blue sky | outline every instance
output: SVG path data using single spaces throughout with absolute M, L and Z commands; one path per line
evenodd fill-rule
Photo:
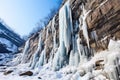
M 23 36 L 24 35 L 28 35 L 31 30 L 32 32 L 32 30 L 35 26 L 38 21 L 46 16 L 53 7 L 57 7 L 58 5 L 58 0 L 0 0 L 0 18 L 2 18 L 5 22 L 10 27 L 16 32 Z

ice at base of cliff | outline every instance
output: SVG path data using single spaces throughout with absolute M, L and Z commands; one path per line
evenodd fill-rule
M 108 45 L 108 50 L 107 50 L 100 52 L 94 56 L 91 60 L 81 65 L 78 66 L 80 67 L 71 66 L 67 65 L 69 66 L 64 67 L 58 71 L 52 71 L 51 68 L 50 63 L 45 64 L 45 65 L 35 69 L 36 70 L 31 70 L 28 66 L 28 64 L 21 64 L 17 66 L 13 67 L 6 68 L 8 69 L 6 70 L 12 70 L 10 69 L 14 70 L 13 73 L 10 74 L 6 76 L 1 72 L 0 74 L 0 80 L 89 80 L 89 79 L 94 77 L 95 80 L 107 80 L 105 76 L 101 74 L 105 71 L 109 71 L 107 72 L 110 76 L 111 74 L 109 70 L 113 70 L 114 72 L 113 67 L 110 66 L 113 64 L 112 61 L 116 57 L 119 55 L 120 55 L 120 41 L 116 41 L 110 40 L 109 47 Z M 102 59 L 106 60 L 102 63 L 105 63 L 105 67 L 104 70 L 95 70 L 94 71 L 93 66 L 97 60 L 101 60 Z M 22 72 L 29 71 L 30 69 L 33 73 L 33 76 L 19 76 L 19 73 Z M 87 73 L 83 76 L 79 76 L 84 74 L 84 69 Z M 39 76 L 42 79 L 38 79 Z M 113 56 L 113 58 L 110 57 Z M 113 49 L 114 47 L 114 51 Z M 119 62 L 118 64 L 120 64 Z M 1 67 L 0 70 L 1 71 Z M 91 71 L 92 69 L 92 73 Z M 114 78 L 114 75 L 113 76 Z

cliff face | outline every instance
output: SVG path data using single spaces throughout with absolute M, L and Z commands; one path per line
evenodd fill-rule
M 46 64 L 49 63 L 52 70 L 59 70 L 65 66 L 69 65 L 78 67 L 78 70 L 81 77 L 82 77 L 86 75 L 91 75 L 86 73 L 91 72 L 94 76 L 88 78 L 87 80 L 90 80 L 91 78 L 96 79 L 94 73 L 92 72 L 98 72 L 95 70 L 103 70 L 106 72 L 102 72 L 98 74 L 102 76 L 101 80 L 103 80 L 103 75 L 105 80 L 106 79 L 110 79 L 118 80 L 120 75 L 119 76 L 120 68 L 116 67 L 116 69 L 112 68 L 116 66 L 114 65 L 120 66 L 120 65 L 116 63 L 119 62 L 120 58 L 117 56 L 120 55 L 119 48 L 120 44 L 119 40 L 120 40 L 120 0 L 70 0 L 68 1 L 64 0 L 61 8 L 58 14 L 56 14 L 46 27 L 44 29 L 30 37 L 26 43 L 23 53 L 22 59 L 19 63 L 28 63 L 32 70 L 33 69 L 37 68 Z M 105 69 L 109 66 L 111 66 L 112 71 L 110 73 L 108 69 Z M 115 57 L 111 59 L 111 56 Z M 101 51 L 106 51 L 104 52 Z M 113 53 L 111 54 L 108 53 Z M 87 79 L 82 79 L 85 80 Z
M 76 25 L 76 22 L 79 26 L 80 21 L 79 23 L 80 16 L 82 13 L 81 5 L 84 4 L 85 4 L 85 8 L 87 11 L 90 10 L 90 13 L 87 15 L 86 20 L 88 27 L 89 41 L 91 49 L 92 48 L 97 52 L 104 50 L 108 48 L 108 44 L 110 40 L 110 39 L 119 40 L 120 38 L 120 6 L 120 1 L 118 0 L 85 0 L 82 1 L 78 0 L 71 0 L 70 2 L 70 6 L 72 10 L 72 15 L 73 25 Z M 52 36 L 56 35 L 57 46 L 58 44 L 59 46 L 59 19 L 58 15 L 60 14 L 56 14 L 54 18 L 55 21 L 51 20 L 48 25 L 49 26 L 45 27 L 42 31 L 39 32 L 42 34 L 42 39 L 44 46 L 47 50 L 47 54 L 49 55 L 52 50 L 54 43 L 53 45 L 54 37 Z M 37 48 L 38 40 L 39 33 L 37 33 L 31 37 L 30 40 L 30 53 L 33 54 Z M 75 34 L 79 34 L 84 44 L 85 46 L 86 44 L 86 42 L 83 36 L 82 30 L 78 28 L 77 27 L 77 31 L 73 33 Z M 53 28 L 52 29 L 53 22 L 54 24 Z M 95 36 L 97 40 L 94 39 Z M 64 4 L 65 0 L 63 3 Z

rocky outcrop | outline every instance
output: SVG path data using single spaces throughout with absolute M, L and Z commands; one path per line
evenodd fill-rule
M 37 33 L 30 37 L 26 43 L 27 47 L 25 46 L 23 57 L 26 56 L 24 62 L 27 63 L 28 61 L 30 69 L 34 69 L 44 65 L 45 64 L 49 63 L 50 69 L 55 71 L 60 69 L 67 65 L 74 66 L 79 68 L 81 69 L 78 69 L 79 74 L 83 75 L 79 77 L 84 77 L 89 76 L 88 80 L 93 79 L 97 76 L 92 72 L 97 70 L 101 71 L 100 75 L 102 75 L 102 79 L 100 80 L 107 79 L 115 79 L 115 80 L 119 79 L 119 67 L 115 67 L 117 66 L 115 65 L 119 66 L 119 64 L 115 64 L 119 62 L 119 44 L 120 44 L 118 40 L 120 40 L 120 5 L 120 0 L 64 0 L 60 10 L 58 14 L 56 14 L 46 27 Z M 113 47 L 116 51 L 117 52 L 113 53 L 113 49 L 110 47 L 114 45 L 112 44 L 116 45 Z M 109 68 L 107 69 L 108 66 L 110 66 L 111 71 L 110 73 Z M 90 77 L 91 73 L 95 76 L 91 77 Z M 104 50 L 107 50 L 104 52 L 100 52 Z M 115 57 L 111 59 L 111 56 Z M 106 72 L 102 72 L 103 69 Z M 108 56 L 108 53 L 112 53 L 110 54 Z M 107 77 L 106 75 L 107 72 Z
M 98 37 L 98 41 L 97 41 L 96 46 L 93 47 L 97 49 L 101 49 L 103 50 L 107 48 L 108 44 L 110 39 L 113 38 L 116 40 L 119 40 L 120 38 L 120 14 L 119 16 L 120 12 L 120 7 L 119 5 L 120 1 L 118 0 L 95 0 L 97 1 L 92 1 L 88 7 L 88 8 L 92 10 L 88 17 L 87 16 L 87 21 L 89 29 L 91 32 L 95 30 L 97 33 Z M 95 43 L 91 41 L 91 44 L 93 44 Z M 102 5 L 101 3 L 102 1 Z
M 92 48 L 97 52 L 107 49 L 109 41 L 111 38 L 115 40 L 119 40 L 120 38 L 120 6 L 120 1 L 118 0 L 70 0 L 70 6 L 72 10 L 73 25 L 77 22 L 75 21 L 79 21 L 79 18 L 82 12 L 80 5 L 85 4 L 85 9 L 87 10 L 91 10 L 86 19 L 86 20 L 88 27 L 89 40 L 91 48 Z M 53 43 L 52 24 L 52 19 L 47 26 L 42 30 L 40 32 L 42 35 L 42 39 L 44 46 L 43 45 L 44 49 L 46 46 L 46 50 L 47 58 L 49 58 L 49 56 L 48 56 L 51 52 L 53 47 Z M 30 45 L 29 54 L 30 52 L 29 59 L 32 56 L 37 48 L 38 40 L 39 33 L 35 33 L 30 39 Z M 58 44 L 56 45 L 59 45 L 59 22 L 58 15 L 60 14 L 56 14 L 55 17 L 55 25 L 54 25 L 56 32 L 56 40 Z M 82 36 L 84 36 L 83 35 L 80 29 L 75 32 L 77 35 L 79 32 L 79 36 L 81 36 L 84 44 L 85 40 Z M 97 40 L 93 39 L 94 36 L 98 37 L 97 38 Z M 64 4 L 66 1 L 63 2 L 63 3 Z M 47 34 L 48 32 L 48 36 Z M 86 46 L 86 43 L 85 44 Z

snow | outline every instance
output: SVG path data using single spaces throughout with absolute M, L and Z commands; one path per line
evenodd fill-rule
M 0 43 L 5 44 L 8 50 L 12 51 L 13 53 L 17 51 L 17 46 L 12 43 L 8 40 L 4 38 L 0 38 Z
M 30 63 L 25 63 L 27 59 L 29 47 L 30 45 L 30 39 L 28 39 L 25 45 L 23 53 L 21 53 L 10 62 L 8 63 L 9 65 L 9 67 L 0 67 L 0 80 L 106 80 L 110 78 L 110 80 L 119 80 L 120 66 L 120 41 L 115 41 L 111 39 L 108 46 L 108 49 L 100 52 L 94 53 L 95 55 L 89 58 L 89 50 L 91 50 L 89 44 L 89 39 L 87 27 L 86 18 L 90 11 L 87 11 L 85 10 L 83 4 L 81 7 L 83 11 L 80 17 L 79 22 L 79 29 L 83 31 L 83 35 L 86 41 L 87 45 L 83 45 L 82 42 L 81 37 L 80 39 L 79 35 L 74 35 L 73 32 L 74 31 L 77 32 L 78 26 L 78 22 L 76 21 L 74 30 L 73 30 L 72 21 L 72 17 L 69 2 L 69 0 L 68 0 L 60 10 L 59 13 L 59 42 L 61 42 L 57 44 L 60 44 L 58 48 L 56 47 L 57 41 L 56 43 L 56 38 L 55 21 L 53 17 L 52 26 L 52 30 L 49 28 L 47 28 L 46 35 L 46 40 L 49 35 L 49 31 L 52 31 L 53 37 L 53 44 L 54 46 L 50 55 L 50 60 L 46 61 L 46 47 L 45 45 L 43 50 L 42 47 L 43 43 L 41 38 L 42 34 L 39 35 L 39 40 L 38 47 L 35 53 L 34 54 L 33 59 L 31 59 Z M 19 76 L 19 74 L 27 71 L 32 71 L 34 75 L 30 76 Z M 97 33 L 98 32 L 95 31 L 91 32 L 91 37 L 95 40 L 97 41 L 98 39 Z M 13 72 L 11 74 L 5 75 L 2 73 L 9 70 L 13 70 Z M 0 59 L 8 59 L 7 55 L 0 54 Z M 70 46 L 72 46 L 72 48 L 68 56 L 68 53 L 70 49 Z M 105 38 L 100 41 L 103 41 L 108 38 L 106 36 Z M 1 61 L 2 65 L 4 62 L 5 61 Z M 100 64 L 98 65 L 96 67 L 96 64 Z M 22 61 L 22 64 L 19 63 Z M 50 24 L 48 25 L 51 25 L 51 21 Z
M 120 48 L 120 42 L 118 40 L 117 42 L 111 39 L 109 43 L 108 48 L 109 50 L 113 50 L 113 51 Z
M 28 64 L 20 64 L 17 66 L 9 67 L 5 69 L 4 70 L 1 66 L 0 69 L 0 71 L 10 70 L 14 70 L 13 71 L 11 74 L 5 75 L 4 76 L 3 72 L 0 72 L 0 80 L 88 80 L 92 79 L 97 80 L 109 80 L 106 76 L 105 74 L 109 74 L 108 75 L 110 79 L 111 80 L 119 80 L 118 77 L 118 73 L 116 72 L 120 72 L 116 70 L 120 70 L 120 68 L 119 67 L 115 68 L 116 66 L 120 65 L 119 63 L 120 57 L 120 49 L 119 45 L 118 45 L 120 41 L 118 41 L 110 40 L 109 46 L 111 45 L 117 49 L 113 50 L 112 48 L 107 49 L 109 50 L 102 51 L 98 53 L 96 53 L 96 55 L 90 60 L 85 63 L 79 64 L 79 66 L 68 65 L 62 68 L 58 71 L 53 71 L 51 67 L 51 63 L 50 62 L 32 70 L 28 67 Z M 102 64 L 105 64 L 104 68 L 99 70 L 95 70 L 95 62 L 100 60 L 103 60 Z M 26 71 L 31 71 L 33 72 L 33 76 L 20 76 L 18 75 L 22 72 L 25 72 Z M 1 58 L 4 58 L 4 56 L 1 56 Z M 56 63 L 58 62 L 59 65 L 59 62 L 60 61 L 56 61 Z M 42 79 L 38 79 L 39 76 Z M 59 58 L 58 55 L 57 57 Z M 56 59 L 59 60 L 61 59 Z

